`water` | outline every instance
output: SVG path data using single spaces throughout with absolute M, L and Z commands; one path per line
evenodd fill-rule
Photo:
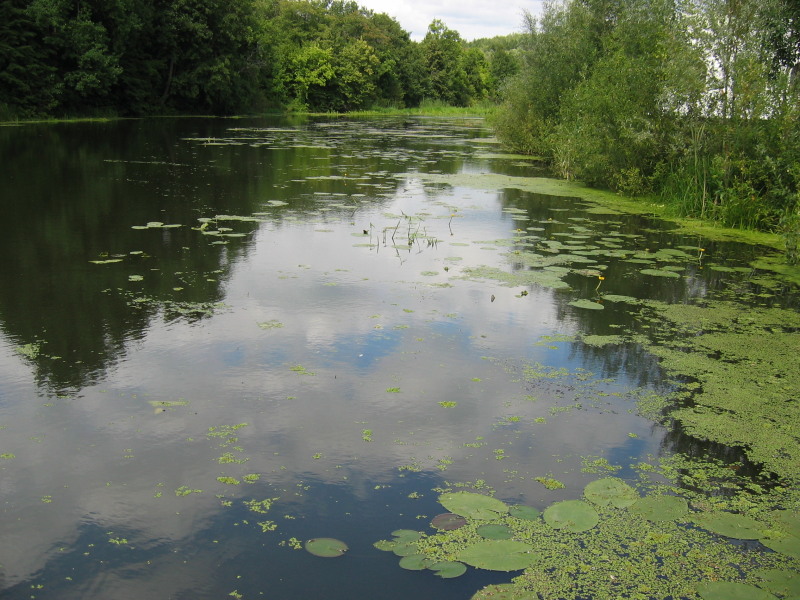
M 600 293 L 682 302 L 743 284 L 750 249 L 679 236 L 639 216 L 594 214 L 586 202 L 514 189 L 485 189 L 437 179 L 450 174 L 539 176 L 534 163 L 503 155 L 481 120 L 371 120 L 161 119 L 82 124 L 30 125 L 0 129 L 5 222 L 0 273 L 0 521 L 2 598 L 176 598 L 467 598 L 487 583 L 510 581 L 511 574 L 472 570 L 454 581 L 398 568 L 396 557 L 371 546 L 400 528 L 423 529 L 442 508 L 436 501 L 439 490 L 467 482 L 495 489 L 500 499 L 539 507 L 575 496 L 594 477 L 585 466 L 601 459 L 623 467 L 686 442 L 636 414 L 633 390 L 658 391 L 667 387 L 657 362 L 630 336 L 647 332 L 627 302 L 603 302 L 604 311 L 575 307 L 573 300 L 601 300 Z M 487 278 L 488 268 L 523 275 L 528 251 L 573 258 L 547 266 L 567 289 Z M 293 546 L 314 537 L 338 537 L 351 548 L 343 558 L 321 559 Z M 610 347 L 584 343 L 584 336 L 626 335 Z M 549 490 L 536 477 L 558 478 L 566 488 Z M 676 251 L 672 263 L 650 256 L 664 247 Z M 641 274 L 667 265 L 678 277 Z

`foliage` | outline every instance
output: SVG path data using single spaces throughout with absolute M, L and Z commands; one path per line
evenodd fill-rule
M 85 0 L 76 4 L 65 0 L 10 0 L 0 5 L 0 117 L 13 118 L 57 115 L 133 115 L 183 113 L 229 114 L 273 108 L 325 111 L 351 111 L 377 106 L 398 108 L 416 106 L 425 98 L 463 107 L 486 98 L 489 79 L 495 98 L 502 81 L 516 69 L 508 41 L 498 50 L 467 47 L 459 34 L 440 21 L 434 21 L 424 42 L 413 42 L 395 19 L 342 0 L 166 0 L 155 3 L 138 0 Z
M 795 2 L 743 0 L 635 0 L 623 3 L 576 0 L 548 5 L 539 21 L 529 17 L 521 70 L 509 86 L 495 123 L 501 139 L 518 150 L 547 158 L 558 174 L 629 195 L 654 194 L 673 206 L 676 214 L 714 219 L 728 226 L 782 230 L 790 257 L 796 256 L 799 151 L 797 63 L 800 56 L 800 16 Z

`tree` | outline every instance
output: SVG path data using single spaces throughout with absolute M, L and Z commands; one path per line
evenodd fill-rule
M 431 98 L 440 100 L 453 105 L 463 106 L 469 103 L 469 92 L 467 78 L 463 66 L 462 58 L 463 50 L 461 37 L 457 31 L 448 28 L 441 20 L 436 19 L 428 26 L 428 31 L 421 44 L 426 67 L 428 74 L 428 84 L 427 93 Z

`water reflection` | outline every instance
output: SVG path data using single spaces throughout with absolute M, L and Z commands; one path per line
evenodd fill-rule
M 68 126 L 34 126 L 0 130 L 14 223 L 0 242 L 12 264 L 0 272 L 0 424 L 4 544 L 15 549 L 3 563 L 7 598 L 29 597 L 32 584 L 57 597 L 223 597 L 234 591 L 248 597 L 368 597 L 378 585 L 383 598 L 466 597 L 480 585 L 509 578 L 474 571 L 456 582 L 434 580 L 430 573 L 408 573 L 370 545 L 399 527 L 422 529 L 439 510 L 434 489 L 447 483 L 482 480 L 503 498 L 540 507 L 571 496 L 597 474 L 581 472 L 582 457 L 598 457 L 624 465 L 660 450 L 665 431 L 634 413 L 635 388 L 660 389 L 663 378 L 656 361 L 632 337 L 650 331 L 636 304 L 604 302 L 603 311 L 575 308 L 574 299 L 597 299 L 598 273 L 608 293 L 677 302 L 704 296 L 743 272 L 706 271 L 688 249 L 671 262 L 655 250 L 696 246 L 698 240 L 678 239 L 640 217 L 592 215 L 583 202 L 508 189 L 488 190 L 426 182 L 423 173 L 535 172 L 535 166 L 488 157 L 489 135 L 480 123 L 443 121 L 304 121 L 171 119 Z M 583 261 L 563 277 L 570 290 L 504 283 L 469 274 L 477 266 L 521 273 L 531 269 L 524 252 L 551 250 L 557 242 Z M 342 562 L 326 562 L 291 548 L 290 540 L 324 536 L 345 538 L 353 550 Z M 679 269 L 681 277 L 647 277 L 640 270 L 651 265 Z M 585 338 L 624 333 L 620 344 L 595 347 Z M 268 513 L 252 513 L 245 501 L 275 499 Z M 563 490 L 548 490 L 535 479 L 550 475 L 568 484 Z M 724 250 L 705 244 L 716 258 Z

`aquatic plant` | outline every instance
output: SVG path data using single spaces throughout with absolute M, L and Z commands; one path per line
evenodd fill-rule
M 332 538 L 315 538 L 305 542 L 305 549 L 310 553 L 316 556 L 328 558 L 343 556 L 349 548 L 346 543 L 340 540 Z

